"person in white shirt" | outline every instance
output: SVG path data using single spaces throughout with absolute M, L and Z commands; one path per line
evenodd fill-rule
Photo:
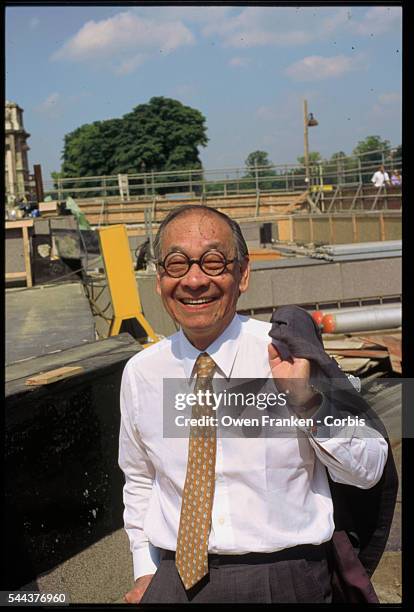
M 188 603 L 331 602 L 330 571 L 326 549 L 334 530 L 333 509 L 326 469 L 334 481 L 368 489 L 380 480 L 387 457 L 387 442 L 380 436 L 360 437 L 357 427 L 351 436 L 318 439 L 312 436 L 278 438 L 217 436 L 214 471 L 214 493 L 208 537 L 208 573 L 191 588 L 185 588 L 175 561 L 189 454 L 189 437 L 163 435 L 163 395 L 165 379 L 193 380 L 195 363 L 200 355 L 206 353 L 215 361 L 214 380 L 269 378 L 286 386 L 286 377 L 290 380 L 290 403 L 297 407 L 298 414 L 311 415 L 320 408 L 320 398 L 312 387 L 296 382 L 309 380 L 309 360 L 295 358 L 292 363 L 281 360 L 274 346 L 269 341 L 270 324 L 236 314 L 237 297 L 249 287 L 249 263 L 247 247 L 238 224 L 225 215 L 211 208 L 188 205 L 171 212 L 161 225 L 154 244 L 157 260 L 157 290 L 167 311 L 180 326 L 179 331 L 137 354 L 127 363 L 122 377 L 119 464 L 125 475 L 124 498 L 124 521 L 132 553 L 135 583 L 125 597 L 127 603 Z
M 391 184 L 390 181 L 389 176 L 385 169 L 383 165 L 381 165 L 377 171 L 374 174 L 371 179 L 371 183 L 372 181 L 377 188 L 381 187 L 385 185 L 389 186 Z

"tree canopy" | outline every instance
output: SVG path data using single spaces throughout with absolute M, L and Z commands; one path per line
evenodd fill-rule
M 249 168 L 248 173 L 254 176 L 254 170 L 251 169 L 257 166 L 258 167 L 267 167 L 272 165 L 272 162 L 269 160 L 267 152 L 259 150 L 257 150 L 250 153 L 246 159 L 245 162 L 246 167 Z
M 363 162 L 381 163 L 382 159 L 382 152 L 387 155 L 390 151 L 390 142 L 377 135 L 370 135 L 363 140 L 358 142 L 357 146 L 353 149 L 353 154 L 363 156 Z
M 62 156 L 63 161 L 60 176 L 65 177 L 95 176 L 155 171 L 201 168 L 198 147 L 207 145 L 208 139 L 206 133 L 205 118 L 200 111 L 184 105 L 176 100 L 163 97 L 152 97 L 148 103 L 139 105 L 121 118 L 99 121 L 84 125 L 65 135 Z

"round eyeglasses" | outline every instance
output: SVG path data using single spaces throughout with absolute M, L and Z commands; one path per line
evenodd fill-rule
M 190 259 L 186 254 L 179 252 L 173 252 L 168 254 L 163 261 L 157 261 L 158 265 L 164 269 L 168 276 L 175 278 L 179 278 L 185 276 L 193 264 L 198 264 L 203 273 L 209 276 L 217 276 L 223 273 L 227 265 L 237 260 L 237 257 L 231 259 L 227 259 L 224 254 L 219 251 L 213 250 L 209 250 L 202 255 L 199 259 Z

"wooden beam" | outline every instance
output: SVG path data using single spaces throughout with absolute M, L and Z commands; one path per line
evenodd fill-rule
M 45 385 L 61 380 L 77 375 L 84 371 L 84 368 L 79 366 L 67 366 L 48 371 L 49 372 L 44 373 L 39 373 L 38 375 L 31 377 L 26 380 L 26 385 L 33 386 L 41 385 Z
M 22 227 L 23 239 L 23 246 L 25 266 L 27 287 L 32 287 L 31 259 L 30 258 L 30 243 L 28 233 L 28 226 Z

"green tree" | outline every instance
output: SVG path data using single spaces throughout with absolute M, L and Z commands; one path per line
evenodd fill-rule
M 208 139 L 206 133 L 205 118 L 200 111 L 184 105 L 173 99 L 161 97 L 152 97 L 148 103 L 139 105 L 121 118 L 95 122 L 81 126 L 65 136 L 62 157 L 62 177 L 78 177 L 136 173 L 145 172 L 171 171 L 202 167 L 198 147 L 207 145 Z M 173 176 L 163 178 L 162 181 L 178 179 Z M 194 179 L 202 177 L 200 172 Z
M 319 181 L 319 162 L 323 160 L 319 152 L 313 151 L 309 152 L 309 161 L 310 175 L 311 183 Z M 295 168 L 293 172 L 294 175 L 301 175 L 304 183 L 305 173 L 305 156 L 298 156 L 297 159 L 298 163 L 301 164 L 301 168 Z
M 357 156 L 361 156 L 361 161 L 365 163 L 378 164 L 382 163 L 382 152 L 386 155 L 388 155 L 390 151 L 390 142 L 387 140 L 382 140 L 380 136 L 372 135 L 367 137 L 363 140 L 358 142 L 357 146 L 353 149 L 353 154 Z
M 330 159 L 323 163 L 323 170 L 324 182 L 328 184 L 341 184 L 353 182 L 358 182 L 358 162 L 355 158 L 351 158 L 343 151 L 338 151 L 331 155 Z
M 398 160 L 398 161 L 402 160 L 402 146 L 400 143 L 392 152 L 392 157 L 394 161 Z
M 318 162 L 322 160 L 322 158 L 319 152 L 309 152 L 309 164 L 312 165 L 317 164 Z M 305 157 L 303 156 L 299 156 L 298 158 L 297 156 L 297 160 L 301 165 L 305 166 Z
M 382 163 L 388 164 L 390 160 L 390 142 L 387 140 L 383 140 L 379 135 L 371 135 L 359 142 L 353 151 L 353 155 L 359 157 L 359 165 L 363 183 L 369 184 L 373 173 Z
M 259 180 L 258 185 L 259 189 L 268 190 L 276 188 L 273 179 L 276 175 L 272 162 L 269 160 L 268 153 L 257 149 L 249 154 L 245 161 L 246 171 L 243 178 L 244 188 L 247 189 L 256 189 L 256 173 Z
M 245 165 L 247 170 L 246 174 L 255 177 L 255 172 L 254 167 L 268 167 L 272 165 L 272 162 L 269 160 L 267 152 L 259 150 L 251 152 L 248 156 L 245 161 Z

